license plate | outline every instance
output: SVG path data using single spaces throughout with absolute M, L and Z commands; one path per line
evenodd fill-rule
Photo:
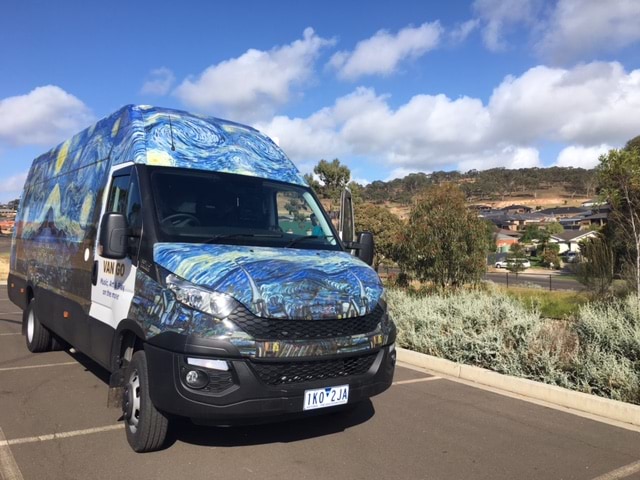
M 344 385 L 340 386 L 330 387 L 308 390 L 305 390 L 303 410 L 309 410 L 341 405 L 348 403 L 349 385 Z

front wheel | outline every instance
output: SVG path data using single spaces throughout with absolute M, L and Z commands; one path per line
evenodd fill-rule
M 153 451 L 161 448 L 165 441 L 168 428 L 168 418 L 154 406 L 149 396 L 149 385 L 147 364 L 145 352 L 140 350 L 135 352 L 127 368 L 123 402 L 123 410 L 125 422 L 126 435 L 128 442 L 133 450 L 140 453 Z
M 52 336 L 50 331 L 40 323 L 35 311 L 36 302 L 34 297 L 30 301 L 24 314 L 23 321 L 25 325 L 26 341 L 27 347 L 31 353 L 36 353 L 50 351 L 52 344 Z

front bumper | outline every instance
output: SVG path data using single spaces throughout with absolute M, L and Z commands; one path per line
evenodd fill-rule
M 150 395 L 155 406 L 164 412 L 190 418 L 200 422 L 224 425 L 240 423 L 259 423 L 270 419 L 303 413 L 304 390 L 349 384 L 349 404 L 357 403 L 385 391 L 392 383 L 395 366 L 395 348 L 388 346 L 358 354 L 326 357 L 315 359 L 300 358 L 280 359 L 216 358 L 227 362 L 229 371 L 204 370 L 210 377 L 209 385 L 204 389 L 189 388 L 184 379 L 185 370 L 194 368 L 187 365 L 187 357 L 194 357 L 193 354 L 178 353 L 146 343 L 145 348 L 148 361 Z M 328 412 L 338 407 L 320 409 Z M 199 355 L 199 358 L 213 358 Z

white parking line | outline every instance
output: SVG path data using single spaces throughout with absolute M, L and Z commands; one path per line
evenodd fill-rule
M 8 447 L 12 445 L 16 445 L 34 443 L 67 438 L 86 435 L 103 432 L 117 430 L 124 428 L 124 423 L 118 423 L 118 424 L 73 431 L 56 433 L 52 434 L 6 440 L 4 438 L 0 440 L 0 449 L 4 447 Z
M 436 380 L 442 379 L 442 377 L 436 376 L 432 376 L 430 377 L 426 377 L 422 378 L 405 380 L 401 381 L 393 382 L 392 385 L 402 385 L 409 384 L 418 383 Z
M 640 472 L 640 460 L 632 463 L 597 477 L 592 480 L 616 480 L 628 477 L 635 473 Z
M 2 430 L 0 427 L 0 479 L 5 480 L 23 480 L 23 477 L 16 463 L 10 448 L 6 440 Z
M 14 333 L 0 333 L 0 336 L 8 336 L 21 335 L 21 333 L 20 332 L 16 332 Z
M 27 369 L 31 369 L 49 367 L 61 366 L 70 365 L 79 365 L 79 362 L 63 362 L 61 363 L 44 364 L 38 365 L 22 366 L 12 367 L 8 367 L 0 368 L 0 372 L 6 371 L 10 371 Z

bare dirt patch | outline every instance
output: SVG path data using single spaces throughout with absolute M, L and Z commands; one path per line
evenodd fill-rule
M 6 281 L 7 278 L 9 273 L 9 259 L 8 257 L 0 256 L 0 282 Z

